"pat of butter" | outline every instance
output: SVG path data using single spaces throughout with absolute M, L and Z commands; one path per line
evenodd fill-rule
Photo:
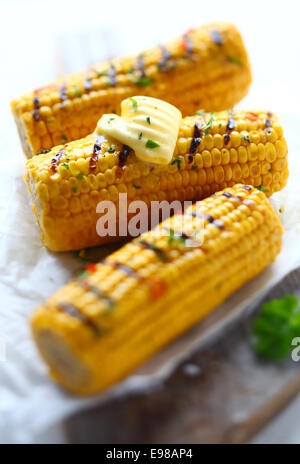
M 165 165 L 169 164 L 173 156 L 182 117 L 181 112 L 175 107 L 167 102 L 149 97 L 141 96 L 135 96 L 122 101 L 121 106 L 121 117 L 114 114 L 106 114 L 102 116 L 98 123 L 96 132 L 109 136 L 119 141 L 133 149 L 137 157 L 146 162 Z

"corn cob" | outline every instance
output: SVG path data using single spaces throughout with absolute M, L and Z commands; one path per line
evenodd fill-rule
M 80 249 L 105 243 L 119 237 L 98 236 L 95 226 L 100 215 L 96 213 L 96 205 L 102 200 L 110 200 L 118 206 L 119 193 L 127 193 L 128 201 L 143 200 L 149 208 L 151 201 L 200 200 L 221 189 L 232 186 L 238 182 L 250 184 L 264 191 L 268 196 L 284 187 L 288 178 L 287 155 L 287 148 L 282 129 L 277 117 L 265 112 L 256 112 L 235 111 L 212 114 L 201 114 L 183 119 L 181 125 L 172 162 L 166 166 L 151 166 L 137 159 L 132 151 L 117 142 L 103 141 L 100 146 L 96 142 L 97 136 L 93 134 L 84 139 L 57 147 L 47 154 L 36 156 L 27 162 L 26 182 L 33 199 L 33 208 L 42 232 L 42 240 L 46 246 L 55 251 L 62 251 Z
M 102 114 L 115 112 L 119 114 L 121 100 L 138 93 L 166 100 L 179 108 L 184 115 L 193 114 L 199 107 L 209 111 L 228 109 L 243 98 L 247 93 L 251 80 L 251 73 L 247 55 L 241 36 L 233 24 L 217 23 L 189 31 L 182 37 L 170 42 L 165 46 L 159 46 L 141 53 L 138 57 L 122 58 L 100 63 L 85 71 L 67 76 L 27 94 L 16 100 L 12 101 L 11 106 L 19 132 L 24 152 L 28 157 L 57 145 L 84 137 L 94 130 L 98 120 Z
M 264 194 L 253 187 L 238 184 L 232 188 L 228 188 L 188 208 L 183 216 L 178 214 L 163 223 L 161 227 L 146 233 L 123 247 L 98 264 L 89 265 L 84 273 L 56 293 L 35 312 L 32 321 L 33 334 L 39 349 L 46 362 L 50 365 L 52 377 L 70 391 L 81 394 L 91 394 L 103 389 L 122 379 L 158 350 L 202 319 L 247 281 L 255 276 L 274 260 L 281 248 L 282 228 L 279 220 Z M 193 221 L 195 215 L 201 223 Z M 197 246 L 201 236 L 203 244 Z

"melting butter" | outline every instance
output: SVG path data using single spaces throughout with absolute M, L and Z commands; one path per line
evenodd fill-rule
M 106 114 L 102 116 L 98 123 L 96 131 L 98 133 L 104 134 L 117 140 L 128 146 L 134 150 L 137 158 L 150 163 L 165 165 L 169 164 L 173 155 L 178 135 L 180 124 L 182 117 L 181 112 L 174 106 L 162 100 L 144 96 L 129 97 L 121 102 L 121 117 L 114 114 Z

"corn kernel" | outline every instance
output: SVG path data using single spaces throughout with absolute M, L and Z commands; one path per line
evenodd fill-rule
M 203 163 L 204 168 L 210 168 L 212 165 L 212 159 L 211 154 L 208 150 L 204 150 L 201 154 L 202 155 Z

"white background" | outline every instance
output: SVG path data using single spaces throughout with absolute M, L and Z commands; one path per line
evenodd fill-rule
M 300 49 L 299 18 L 300 10 L 298 1 L 215 0 L 211 2 L 199 0 L 120 0 L 42 1 L 0 0 L 0 139 L 0 155 L 4 167 L 10 161 L 16 162 L 22 173 L 23 157 L 9 107 L 9 101 L 23 93 L 47 83 L 60 74 L 84 68 L 96 61 L 122 54 L 130 54 L 183 33 L 187 29 L 208 22 L 221 20 L 234 21 L 241 31 L 247 46 L 253 67 L 253 83 L 249 94 L 241 105 L 250 108 L 269 109 L 278 113 L 285 125 L 285 131 L 289 144 L 300 145 L 295 143 L 299 136 L 300 120 L 299 115 L 300 93 Z M 289 408 L 255 439 L 259 442 L 300 442 L 300 399 Z M 42 439 L 48 441 L 63 441 L 61 430 L 57 427 Z M 292 156 L 300 156 L 299 151 Z M 33 276 L 36 280 L 38 286 L 38 276 Z

